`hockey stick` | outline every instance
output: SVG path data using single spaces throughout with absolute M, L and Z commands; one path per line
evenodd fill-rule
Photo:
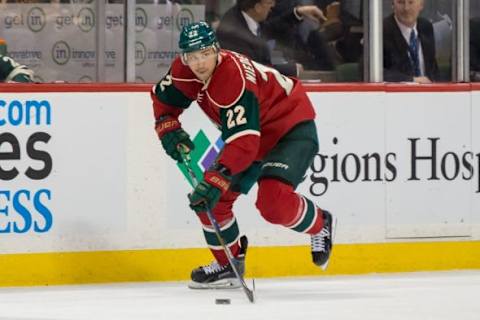
M 253 290 L 250 290 L 246 284 L 244 278 L 239 272 L 234 262 L 236 260 L 228 246 L 226 246 L 225 242 L 221 234 L 221 230 L 219 225 L 209 208 L 207 208 L 206 213 L 209 220 L 214 229 L 216 236 L 222 247 L 232 268 L 244 291 L 248 299 L 252 303 L 256 302 L 255 301 L 254 295 L 255 285 L 253 281 Z M 178 150 L 180 153 L 184 163 L 187 171 L 192 181 L 194 187 L 198 186 L 198 180 L 190 164 L 191 161 L 188 149 L 184 145 L 179 145 Z

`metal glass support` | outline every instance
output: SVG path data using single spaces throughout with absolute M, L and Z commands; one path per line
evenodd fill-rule
M 95 40 L 96 48 L 96 82 L 105 82 L 106 77 L 105 66 L 105 48 L 106 38 L 105 34 L 106 20 L 106 0 L 95 0 L 96 18 Z
M 470 16 L 470 0 L 463 0 L 463 7 L 461 20 L 463 24 L 463 33 L 462 42 L 461 46 L 463 47 L 463 75 L 464 73 L 463 80 L 465 82 L 470 82 L 470 22 L 469 24 Z
M 135 40 L 136 42 L 135 33 L 135 18 L 136 0 L 125 0 L 124 12 L 125 22 L 124 26 L 125 44 L 125 50 L 124 55 L 125 59 L 124 68 L 124 82 L 135 82 L 136 77 L 135 62 Z
M 470 64 L 469 49 L 469 8 L 470 10 L 469 0 L 458 0 L 453 3 L 453 10 L 455 19 L 454 24 L 454 30 L 452 40 L 453 43 L 452 48 L 452 81 L 457 82 L 469 82 L 470 78 L 470 73 L 469 68 Z
M 382 4 L 382 0 L 364 0 L 364 16 L 363 20 L 369 30 L 365 33 L 364 44 L 364 55 L 368 60 L 363 62 L 365 66 L 364 73 L 364 79 L 370 82 L 383 82 L 383 27 Z

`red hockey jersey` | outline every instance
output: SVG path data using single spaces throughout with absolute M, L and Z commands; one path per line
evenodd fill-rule
M 217 161 L 227 167 L 234 174 L 241 172 L 249 166 L 253 161 L 262 159 L 292 127 L 301 122 L 314 119 L 315 113 L 312 105 L 303 87 L 298 80 L 287 77 L 281 74 L 276 70 L 253 61 L 238 53 L 221 49 L 217 66 L 210 79 L 205 84 L 195 76 L 188 66 L 184 65 L 179 57 L 174 60 L 169 71 L 161 81 L 153 88 L 152 95 L 155 120 L 166 114 L 178 117 L 195 100 L 205 113 L 221 130 L 225 146 Z

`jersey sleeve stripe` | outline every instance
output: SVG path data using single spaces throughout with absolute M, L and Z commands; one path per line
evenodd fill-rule
M 246 130 L 238 132 L 232 135 L 225 140 L 226 143 L 229 143 L 233 141 L 238 138 L 248 135 L 252 135 L 261 136 L 260 132 L 256 130 L 248 129 L 250 130 Z

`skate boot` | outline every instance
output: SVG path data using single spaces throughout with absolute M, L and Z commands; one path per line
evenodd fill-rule
M 241 283 L 237 278 L 230 264 L 221 266 L 217 261 L 213 261 L 210 265 L 198 267 L 191 272 L 191 281 L 188 286 L 190 289 L 232 289 L 241 287 Z M 240 250 L 239 254 L 235 259 L 235 265 L 242 278 L 245 271 L 245 257 L 248 244 L 247 236 L 242 236 L 240 239 Z
M 313 263 L 320 267 L 325 271 L 328 266 L 328 264 L 333 244 L 333 236 L 335 231 L 335 227 L 336 221 L 328 211 L 323 210 L 324 224 L 322 230 L 318 233 L 314 235 L 311 235 L 311 245 L 312 257 Z

